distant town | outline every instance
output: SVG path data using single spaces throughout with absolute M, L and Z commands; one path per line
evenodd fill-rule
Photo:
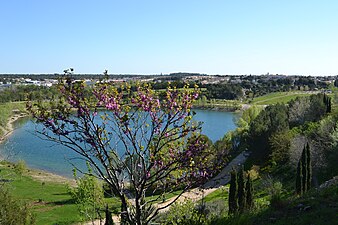
M 162 82 L 175 81 L 194 82 L 202 85 L 215 84 L 243 84 L 244 86 L 250 84 L 254 85 L 268 82 L 273 84 L 286 83 L 290 84 L 291 87 L 299 84 L 303 84 L 305 80 L 309 84 L 307 88 L 311 89 L 318 88 L 323 88 L 334 83 L 338 76 L 313 76 L 291 75 L 268 74 L 262 75 L 211 75 L 195 73 L 170 73 L 172 74 L 144 75 L 107 75 L 108 82 L 124 82 L 128 81 L 151 82 L 158 83 Z M 0 74 L 0 89 L 10 87 L 13 85 L 32 85 L 50 87 L 58 82 L 58 78 L 62 76 L 62 74 Z M 84 81 L 88 83 L 94 83 L 104 78 L 103 74 L 72 74 L 74 81 Z

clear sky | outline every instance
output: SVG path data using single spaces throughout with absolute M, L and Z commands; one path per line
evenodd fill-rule
M 114 74 L 153 74 L 177 72 L 194 72 L 212 74 L 264 74 L 268 72 L 273 74 L 338 75 L 338 0 L 332 0 L 126 0 L 2 0 L 0 4 L 0 73 L 61 73 L 65 68 L 73 67 L 77 73 L 100 73 L 105 69 Z

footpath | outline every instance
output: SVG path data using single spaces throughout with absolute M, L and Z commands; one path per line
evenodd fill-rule
M 178 198 L 176 202 L 183 202 L 187 200 L 191 200 L 195 202 L 200 200 L 207 195 L 211 193 L 224 186 L 230 182 L 230 172 L 231 172 L 233 168 L 238 169 L 240 165 L 242 165 L 245 161 L 247 157 L 243 151 L 241 154 L 240 154 L 236 157 L 225 167 L 223 169 L 218 175 L 210 180 L 201 187 L 199 188 L 195 188 L 191 189 L 184 193 Z M 177 197 L 172 197 L 167 201 L 163 203 L 157 205 L 157 207 L 161 208 L 166 206 L 173 202 L 176 198 Z M 170 208 L 168 207 L 160 211 L 162 212 L 166 211 Z

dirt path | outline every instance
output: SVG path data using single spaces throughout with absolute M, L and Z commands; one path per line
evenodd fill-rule
M 247 158 L 244 153 L 241 153 L 230 162 L 217 176 L 212 179 L 202 186 L 202 188 L 195 188 L 188 191 L 183 194 L 180 197 L 177 201 L 178 202 L 183 202 L 189 199 L 193 201 L 197 201 L 200 200 L 207 195 L 215 191 L 219 188 L 229 183 L 230 179 L 230 172 L 231 172 L 233 168 L 238 168 L 238 166 L 243 164 Z M 157 207 L 162 207 L 166 206 L 174 201 L 176 197 L 172 197 L 167 201 L 163 203 L 157 205 Z M 164 209 L 161 211 L 163 212 L 169 209 L 169 207 L 168 207 Z

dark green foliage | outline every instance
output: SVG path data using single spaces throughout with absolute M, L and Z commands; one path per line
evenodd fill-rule
M 238 188 L 237 173 L 234 169 L 231 173 L 231 178 L 229 192 L 229 197 L 228 201 L 229 207 L 229 215 L 234 214 L 238 212 L 238 196 L 237 198 Z
M 326 107 L 326 113 L 330 113 L 331 111 L 331 98 L 325 94 L 323 96 L 323 101 Z
M 112 214 L 108 207 L 108 205 L 106 205 L 105 214 L 105 225 L 114 225 L 113 219 L 112 218 Z
M 11 86 L 10 88 L 3 90 L 0 93 L 0 103 L 10 102 L 21 101 L 25 101 L 29 99 L 34 100 L 43 100 L 45 99 L 50 100 L 55 98 L 59 95 L 57 89 L 54 87 L 49 87 L 51 88 L 41 86 L 29 85 L 14 85 L 16 86 Z
M 325 104 L 323 100 L 323 94 L 319 94 L 315 95 L 311 95 L 310 98 L 310 105 L 305 116 L 305 121 L 309 121 L 313 122 L 318 121 L 325 115 L 327 109 Z
M 245 210 L 246 206 L 246 192 L 245 188 L 244 171 L 243 166 L 242 166 L 238 174 L 238 190 L 237 194 L 238 200 L 239 211 L 242 212 Z
M 294 127 L 305 124 L 307 122 L 315 122 L 320 120 L 326 113 L 331 112 L 331 102 L 330 98 L 325 95 L 321 94 L 316 94 L 318 95 L 313 95 L 305 97 L 298 97 L 295 99 L 290 101 L 288 105 L 288 111 L 290 127 Z
M 306 170 L 307 168 L 307 174 L 306 172 L 307 178 L 307 189 L 308 191 L 311 187 L 312 179 L 312 173 L 311 158 L 310 147 L 308 143 L 307 142 L 306 149 L 306 153 L 307 165 L 305 166 L 307 166 Z
M 266 107 L 250 124 L 249 133 L 247 141 L 248 147 L 252 152 L 251 157 L 253 159 L 253 163 L 261 165 L 267 162 L 272 154 L 272 148 L 269 142 L 272 135 L 289 130 L 288 117 L 287 107 L 282 104 L 277 104 Z
M 302 169 L 303 165 L 302 167 L 302 162 L 303 161 L 299 160 L 297 168 L 296 181 L 296 193 L 300 195 L 302 195 L 303 191 L 303 180 Z
M 239 84 L 211 84 L 206 86 L 207 89 L 206 94 L 207 95 L 209 99 L 226 99 L 230 100 L 239 99 L 243 97 L 243 93 L 242 88 Z
M 234 169 L 231 173 L 231 177 L 229 195 L 228 201 L 229 205 L 229 215 L 232 215 L 238 213 L 242 213 L 253 208 L 254 203 L 253 202 L 253 189 L 252 182 L 249 173 L 245 182 L 244 174 L 244 170 L 242 166 L 238 174 Z
M 307 158 L 306 149 L 304 146 L 301 157 L 302 167 L 302 174 L 303 178 L 302 183 L 302 187 L 303 193 L 307 191 L 308 175 Z
M 250 173 L 248 173 L 247 177 L 246 186 L 245 184 L 246 200 L 246 208 L 247 210 L 251 210 L 252 209 L 254 205 L 253 196 L 253 188 L 252 181 L 250 175 Z
M 302 152 L 301 157 L 299 160 L 297 168 L 296 185 L 296 193 L 301 195 L 307 191 L 311 188 L 312 174 L 311 157 L 309 144 L 307 143 L 306 147 L 304 147 Z

